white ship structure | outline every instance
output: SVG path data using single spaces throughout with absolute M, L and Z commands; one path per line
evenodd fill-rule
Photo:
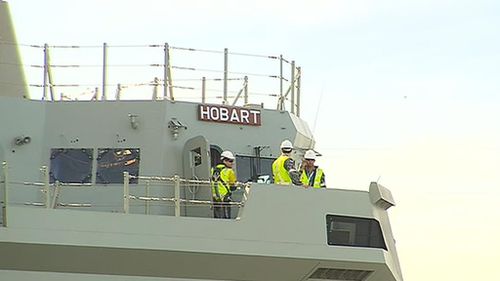
M 308 280 L 403 281 L 387 210 L 395 204 L 390 191 L 376 182 L 369 183 L 368 191 L 327 188 L 317 189 L 272 184 L 271 164 L 278 155 L 282 139 L 291 139 L 295 148 L 294 157 L 299 162 L 305 150 L 314 149 L 315 142 L 309 127 L 300 117 L 300 98 L 301 68 L 282 56 L 260 56 L 240 53 L 183 48 L 162 44 L 139 46 L 78 46 L 24 45 L 17 42 L 7 2 L 0 1 L 0 217 L 0 280 L 70 280 L 74 281 L 161 280 L 202 280 L 275 281 Z M 236 171 L 239 183 L 233 195 L 232 219 L 214 219 L 211 205 L 210 170 L 224 149 L 236 154 Z M 155 51 L 160 60 L 145 65 L 157 71 L 145 82 L 129 84 L 119 82 L 115 71 L 140 79 L 142 68 L 133 64 L 125 65 L 113 60 L 114 54 L 139 47 Z M 177 65 L 173 52 L 196 53 L 220 56 L 220 71 L 200 68 Z M 235 71 L 229 66 L 240 57 L 272 62 L 281 72 L 275 75 L 258 74 L 257 70 Z M 59 51 L 88 51 L 96 52 L 99 64 L 63 64 L 55 54 Z M 74 70 L 95 71 L 98 83 L 68 82 L 62 71 Z M 22 64 L 19 49 L 35 50 L 41 54 L 39 64 Z M 271 81 L 280 88 L 267 94 L 256 89 L 259 79 Z M 23 68 L 33 69 L 40 73 L 38 83 L 27 84 Z M 141 94 L 143 99 L 131 99 L 126 93 Z

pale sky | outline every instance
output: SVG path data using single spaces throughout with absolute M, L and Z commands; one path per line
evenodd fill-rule
M 398 206 L 389 210 L 405 281 L 438 280 L 500 280 L 500 209 L 497 202 L 500 198 L 500 38 L 500 2 L 483 0 L 358 1 L 354 0 L 262 1 L 136 1 L 65 1 L 47 0 L 43 1 L 11 0 L 10 5 L 19 42 L 30 44 L 54 44 L 99 45 L 105 42 L 116 44 L 144 44 L 166 42 L 177 46 L 221 50 L 226 47 L 235 51 L 259 54 L 283 54 L 288 58 L 296 60 L 303 70 L 302 87 L 302 116 L 314 131 L 318 149 L 324 155 L 317 161 L 325 170 L 329 187 L 367 189 L 370 182 L 377 180 L 392 191 Z

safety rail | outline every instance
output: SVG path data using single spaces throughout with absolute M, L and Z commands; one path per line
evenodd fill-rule
M 126 89 L 136 100 L 139 95 L 144 95 L 144 91 L 134 91 L 135 88 L 152 87 L 151 100 L 187 100 L 196 99 L 202 102 L 216 103 L 221 100 L 224 105 L 237 105 L 260 104 L 263 108 L 264 102 L 250 102 L 249 97 L 271 98 L 276 104 L 276 110 L 288 110 L 300 117 L 300 98 L 301 68 L 296 65 L 294 60 L 289 60 L 280 55 L 267 55 L 237 52 L 230 52 L 227 47 L 222 50 L 213 50 L 172 46 L 167 43 L 159 44 L 129 45 L 112 45 L 108 44 L 80 46 L 76 45 L 18 44 L 0 40 L 0 45 L 13 45 L 19 48 L 27 48 L 25 58 L 29 57 L 31 61 L 43 57 L 43 61 L 33 64 L 18 64 L 25 68 L 29 82 L 36 79 L 38 83 L 29 83 L 30 88 L 42 88 L 41 99 L 49 101 L 74 100 L 121 100 Z M 198 54 L 223 56 L 222 66 L 212 57 L 206 56 L 197 58 Z M 82 82 L 81 77 L 93 77 L 100 82 Z M 59 69 L 78 70 L 73 76 Z M 220 85 L 216 88 L 207 87 L 208 82 Z M 134 56 L 127 53 L 127 49 L 135 49 Z M 32 54 L 38 50 L 42 50 L 44 56 Z M 207 95 L 207 92 L 219 92 L 223 95 Z M 57 98 L 56 89 L 64 89 Z M 140 81 L 129 83 L 123 81 L 136 80 L 140 76 Z M 109 92 L 112 86 L 115 90 L 114 96 Z M 270 92 L 266 90 L 262 91 L 262 87 L 274 89 Z M 174 95 L 174 90 L 179 92 L 183 95 Z M 240 69 L 243 64 L 247 65 L 247 69 Z M 73 63 L 82 58 L 83 63 Z M 188 52 L 192 57 L 182 56 Z M 135 58 L 144 58 L 139 63 Z M 58 63 L 64 60 L 72 63 Z M 241 97 L 244 103 L 238 103 Z M 121 59 L 114 59 L 115 54 Z M 230 68 L 230 61 L 235 63 Z M 89 72 L 85 69 L 96 69 Z M 83 54 L 75 54 L 76 50 Z M 263 60 L 256 63 L 255 59 Z M 219 76 L 211 77 L 214 73 Z M 245 63 L 245 59 L 251 60 Z M 142 68 L 141 72 L 136 70 Z
M 2 226 L 7 226 L 7 214 L 9 205 L 21 205 L 37 207 L 42 207 L 47 209 L 66 208 L 92 208 L 92 210 L 107 207 L 120 207 L 109 212 L 117 212 L 130 213 L 130 209 L 131 201 L 138 201 L 145 202 L 145 214 L 151 214 L 150 209 L 150 202 L 163 203 L 165 202 L 174 204 L 174 216 L 178 217 L 181 216 L 181 205 L 186 206 L 213 206 L 213 200 L 181 198 L 181 189 L 184 188 L 195 194 L 197 190 L 193 191 L 190 189 L 196 189 L 200 187 L 212 188 L 212 182 L 208 180 L 184 179 L 176 175 L 172 177 L 154 176 L 133 176 L 126 172 L 123 173 L 123 203 L 122 207 L 115 205 L 105 205 L 93 204 L 96 202 L 59 202 L 59 197 L 63 188 L 78 189 L 82 189 L 93 191 L 99 186 L 89 183 L 64 183 L 57 181 L 51 183 L 49 179 L 49 174 L 46 165 L 40 168 L 42 182 L 18 181 L 9 180 L 7 163 L 3 161 L 0 179 L 0 185 L 2 193 L 2 200 L 0 200 L 2 211 Z M 22 201 L 15 202 L 11 201 L 8 193 L 9 189 L 19 191 L 19 186 L 33 187 L 38 189 L 42 194 L 42 202 Z M 251 185 L 250 183 L 241 183 L 239 182 L 234 185 L 240 191 L 241 200 L 230 202 L 217 202 L 218 205 L 233 206 L 239 208 L 243 208 L 248 197 Z M 164 187 L 171 188 L 173 184 L 174 195 L 170 197 L 154 196 L 150 196 L 150 188 L 154 186 L 164 190 Z M 142 194 L 131 194 L 130 189 L 130 180 L 137 180 L 141 183 L 133 185 L 136 192 L 142 190 Z M 119 185 L 115 184 L 113 194 L 118 195 L 119 189 Z M 111 187 L 103 185 L 101 190 L 109 190 Z M 117 203 L 115 199 L 111 201 Z
M 130 199 L 149 202 L 149 201 L 172 202 L 175 204 L 175 216 L 180 217 L 180 207 L 181 203 L 187 203 L 212 206 L 213 201 L 209 200 L 187 199 L 180 198 L 180 193 L 181 183 L 189 184 L 206 185 L 211 189 L 212 182 L 208 180 L 184 179 L 176 175 L 172 177 L 152 176 L 131 176 L 128 172 L 124 172 L 123 199 L 124 205 L 123 207 L 124 213 L 129 213 Z M 130 194 L 130 188 L 129 184 L 131 179 L 143 180 L 147 181 L 146 190 L 148 187 L 150 181 L 169 182 L 174 184 L 174 197 L 160 197 L 138 196 Z M 236 182 L 235 187 L 244 190 L 242 202 L 217 202 L 220 205 L 243 207 L 247 198 L 251 183 L 244 183 Z
M 44 194 L 45 199 L 44 202 L 31 202 L 27 201 L 22 203 L 24 205 L 42 207 L 49 209 L 54 209 L 58 207 L 75 208 L 84 207 L 88 208 L 94 206 L 90 203 L 71 203 L 57 202 L 62 187 L 76 187 L 74 188 L 83 187 L 87 188 L 93 186 L 92 184 L 84 183 L 64 183 L 57 181 L 53 183 L 49 183 L 48 178 L 42 182 L 16 181 L 2 181 L 4 184 L 3 193 L 4 203 L 4 208 L 6 208 L 7 204 L 12 204 L 12 202 L 8 201 L 8 189 L 7 184 L 12 185 L 17 185 L 30 186 L 34 187 L 39 188 L 41 187 L 40 191 Z M 40 170 L 43 177 L 48 175 L 46 166 L 42 166 Z M 4 179 L 8 168 L 6 162 L 3 168 Z M 51 193 L 51 187 L 53 187 L 53 191 Z

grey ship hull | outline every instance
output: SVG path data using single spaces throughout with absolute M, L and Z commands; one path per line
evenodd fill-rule
M 8 213 L 9 227 L 0 228 L 1 269 L 0 274 L 16 277 L 16 280 L 38 280 L 45 277 L 53 280 L 69 277 L 73 280 L 127 280 L 132 276 L 139 278 L 168 278 L 163 280 L 190 280 L 316 280 L 308 277 L 319 269 L 354 270 L 371 272 L 368 280 L 400 280 L 395 273 L 399 271 L 390 245 L 388 250 L 333 246 L 327 245 L 325 214 L 340 213 L 367 217 L 374 216 L 382 222 L 387 222 L 386 212 L 371 205 L 369 192 L 337 190 L 313 190 L 291 189 L 286 187 L 261 185 L 253 187 L 247 202 L 239 218 L 235 220 L 223 220 L 203 218 L 124 214 L 9 206 Z M 386 239 L 391 237 L 386 225 L 382 223 Z M 316 202 L 304 209 L 304 202 Z M 361 206 L 373 206 L 368 209 Z

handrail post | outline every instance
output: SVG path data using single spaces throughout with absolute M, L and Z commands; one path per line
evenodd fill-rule
M 244 76 L 244 105 L 247 105 L 248 103 L 248 76 Z
M 45 58 L 47 69 L 46 67 L 47 73 L 48 84 L 50 93 L 50 100 L 53 101 L 55 100 L 54 91 L 54 84 L 52 78 L 51 65 L 50 58 L 50 54 L 48 46 L 47 47 L 45 51 L 46 58 Z
M 202 104 L 205 104 L 206 102 L 206 77 L 204 77 L 206 76 L 202 77 Z
M 49 176 L 48 167 L 46 166 L 42 166 L 40 170 L 42 175 L 44 184 L 45 202 L 45 206 L 48 210 L 51 206 L 50 201 L 50 193 Z
M 58 199 L 60 193 L 61 185 L 60 181 L 56 180 L 54 184 L 55 185 L 54 189 L 54 193 L 51 204 L 51 208 L 54 209 L 57 207 L 57 203 Z
M 227 94 L 228 88 L 227 90 L 228 72 L 228 48 L 225 48 L 224 51 L 224 69 L 223 92 L 223 104 L 227 104 Z
M 7 215 L 8 195 L 8 166 L 6 161 L 2 161 L 2 169 L 4 184 L 3 197 L 4 197 L 2 209 L 2 215 L 3 215 L 2 219 L 2 223 L 3 227 L 7 227 Z
M 164 97 L 166 100 L 167 94 L 167 88 L 170 95 L 170 100 L 174 100 L 172 80 L 171 69 L 170 54 L 169 50 L 170 52 L 169 44 L 165 42 L 164 47 Z
M 154 77 L 153 84 L 153 91 L 152 100 L 156 101 L 158 98 L 158 93 L 159 79 L 158 77 Z
M 297 113 L 296 111 L 297 117 L 300 117 L 300 105 L 301 85 L 301 67 L 297 67 Z
M 177 175 L 174 176 L 174 180 L 175 204 L 175 216 L 178 217 L 180 216 L 180 177 Z
M 166 42 L 164 45 L 164 55 L 163 80 L 163 98 L 166 99 L 168 95 L 168 70 L 167 72 L 169 61 L 168 49 L 168 45 Z
M 279 110 L 283 110 L 283 56 L 284 55 L 280 54 L 280 90 L 278 109 Z
M 107 75 L 107 43 L 103 43 L 103 56 L 102 75 L 102 92 L 103 100 L 106 100 L 107 95 L 106 93 Z
M 146 183 L 146 197 L 150 198 L 150 180 L 147 180 Z M 150 213 L 150 201 L 148 200 L 147 199 L 145 208 L 145 212 L 148 216 Z
M 122 87 L 120 83 L 119 84 L 118 82 L 117 87 L 116 93 L 115 100 L 121 100 L 121 93 Z
M 48 100 L 47 89 L 48 70 L 48 45 L 46 42 L 44 45 L 44 56 L 43 75 L 43 93 L 42 100 Z
M 291 87 L 290 91 L 291 89 L 290 95 L 291 93 L 291 113 L 294 114 L 295 112 L 295 62 L 294 59 L 291 63 Z
M 125 171 L 126 172 L 123 172 L 124 181 L 123 190 L 123 209 L 125 214 L 128 214 L 129 212 L 129 199 L 130 201 L 129 192 L 130 194 L 129 185 L 130 177 L 129 172 Z
M 97 87 L 95 87 L 95 93 L 93 99 L 94 101 L 98 101 L 102 98 L 99 97 L 100 92 L 99 94 L 99 88 Z M 62 101 L 62 98 L 61 99 Z

